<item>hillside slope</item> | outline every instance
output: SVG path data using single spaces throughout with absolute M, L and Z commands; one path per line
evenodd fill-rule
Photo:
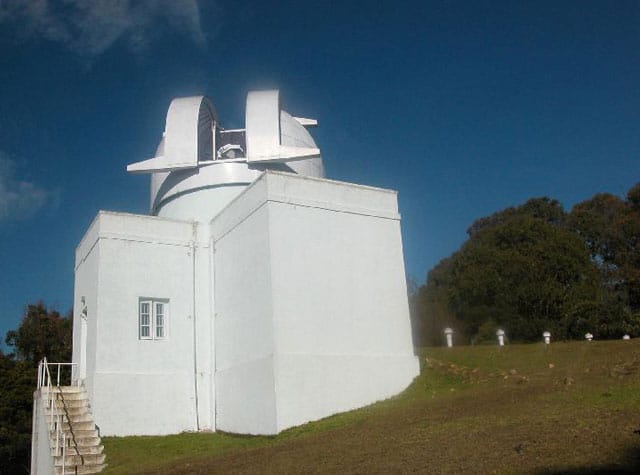
M 422 374 L 406 392 L 396 398 L 287 431 L 276 437 L 256 437 L 225 434 L 184 434 L 166 437 L 105 438 L 110 473 L 407 473 L 637 473 L 640 469 L 640 339 L 624 341 L 554 343 L 547 349 L 542 344 L 516 345 L 501 348 L 485 346 L 446 348 L 428 348 L 421 350 Z

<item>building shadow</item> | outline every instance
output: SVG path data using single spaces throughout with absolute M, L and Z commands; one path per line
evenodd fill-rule
M 620 459 L 619 463 L 591 466 L 583 466 L 574 468 L 562 469 L 557 469 L 553 468 L 535 472 L 536 474 L 543 475 L 576 475 L 631 474 L 640 474 L 640 446 L 635 446 L 624 451 Z

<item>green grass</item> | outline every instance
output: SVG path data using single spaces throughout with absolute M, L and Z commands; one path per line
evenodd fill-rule
M 640 421 L 640 340 L 626 341 L 554 343 L 548 348 L 541 344 L 420 349 L 421 374 L 405 392 L 398 396 L 355 411 L 344 413 L 288 430 L 274 437 L 244 436 L 220 433 L 188 433 L 163 437 L 104 438 L 109 467 L 105 473 L 309 473 L 346 472 L 369 473 L 421 471 L 436 473 L 516 473 L 634 471 L 640 467 Z

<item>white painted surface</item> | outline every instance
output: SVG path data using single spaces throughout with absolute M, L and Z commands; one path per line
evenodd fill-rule
M 550 344 L 550 340 L 551 336 L 550 332 L 546 331 L 543 334 L 543 339 L 545 344 Z
M 505 333 L 502 329 L 498 329 L 496 332 L 496 334 L 498 341 L 498 345 L 500 346 L 504 346 L 504 341 Z
M 200 352 L 199 389 L 203 392 L 200 410 L 204 425 L 200 428 L 212 428 L 211 413 L 211 388 L 210 323 L 208 286 L 208 236 L 200 242 L 192 224 L 151 217 L 101 212 L 94 223 L 97 232 L 91 234 L 94 242 L 84 241 L 79 248 L 79 256 L 88 247 L 88 254 L 78 263 L 76 291 L 84 295 L 89 309 L 88 316 L 87 372 L 86 385 L 96 422 L 103 435 L 165 434 L 197 429 L 196 412 L 196 372 L 194 368 L 194 351 Z M 138 302 L 140 298 L 168 299 L 170 312 L 166 340 L 140 340 L 138 333 Z M 197 298 L 202 289 L 196 287 L 194 308 L 194 273 L 204 275 L 198 280 L 205 288 L 203 297 Z M 195 238 L 195 246 L 203 252 L 194 269 L 193 244 Z M 202 328 L 194 328 L 194 316 L 202 313 Z M 90 292 L 89 282 L 99 282 L 99 292 Z M 203 344 L 194 341 L 194 335 L 202 334 Z M 79 357 L 74 350 L 74 361 Z
M 241 145 L 226 144 L 221 147 L 233 147 L 238 149 L 239 157 L 229 159 L 217 156 L 220 150 L 215 140 L 221 130 L 213 104 L 207 98 L 200 96 L 176 99 L 171 103 L 167 116 L 165 131 L 156 151 L 156 158 L 129 165 L 128 170 L 134 173 L 151 173 L 151 214 L 181 220 L 196 220 L 206 224 L 263 171 L 268 168 L 292 172 L 302 175 L 320 177 L 325 176 L 319 150 L 312 137 L 301 122 L 280 108 L 279 91 L 255 91 L 248 94 L 246 114 L 247 128 L 235 130 L 241 134 L 245 133 L 246 145 L 254 156 L 251 160 L 248 151 L 245 157 Z M 309 120 L 302 121 L 311 124 Z
M 270 244 L 269 239 L 269 218 L 266 206 L 236 214 L 234 209 L 227 209 L 223 214 L 237 219 L 232 230 L 223 234 L 215 233 L 214 241 L 215 301 L 216 401 L 217 415 L 216 428 L 230 432 L 253 433 L 275 433 L 277 428 L 275 407 L 273 355 L 275 346 L 273 336 Z M 245 194 L 239 197 L 236 203 L 240 204 L 250 197 Z
M 30 475 L 49 475 L 54 473 L 54 462 L 51 453 L 48 426 L 45 415 L 44 407 L 44 403 L 41 396 L 41 391 L 37 390 L 34 394 L 33 414 L 32 423 L 31 458 Z
M 87 371 L 87 335 L 88 331 L 87 316 L 81 314 L 80 319 L 80 337 L 79 356 L 78 375 L 79 379 L 83 381 L 86 379 Z
M 285 162 L 307 159 L 320 156 L 320 151 L 316 146 L 305 141 L 294 143 L 283 141 L 283 136 L 287 135 L 287 131 L 281 122 L 285 113 L 287 119 L 294 123 L 297 128 L 303 128 L 303 124 L 298 121 L 285 112 L 281 111 L 279 90 L 262 90 L 260 91 L 250 91 L 247 96 L 245 120 L 246 128 L 247 163 L 262 163 Z
M 199 161 L 212 160 L 215 152 L 215 137 L 214 133 L 217 120 L 217 115 L 213 105 L 207 97 L 200 96 L 176 98 L 172 101 L 167 112 L 165 130 L 163 134 L 164 140 L 162 150 L 162 154 L 150 159 L 135 163 L 127 166 L 127 171 L 134 173 L 144 173 L 166 171 L 197 167 Z
M 453 345 L 453 330 L 450 328 L 448 327 L 444 329 L 444 335 L 445 333 L 447 347 L 452 347 Z
M 268 172 L 228 206 L 211 225 L 215 245 L 214 266 L 216 273 L 216 375 L 218 419 L 217 427 L 225 431 L 271 434 L 292 426 L 384 399 L 404 389 L 418 373 L 418 361 L 413 354 L 395 193 L 342 183 Z M 249 426 L 236 424 L 257 400 L 270 403 L 258 411 L 260 416 Z M 255 381 L 255 369 L 259 364 L 267 371 L 273 370 L 274 380 Z

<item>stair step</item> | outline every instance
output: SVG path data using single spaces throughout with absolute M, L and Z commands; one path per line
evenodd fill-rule
M 47 388 L 42 388 L 40 393 L 44 396 L 49 397 L 64 397 L 71 396 L 79 394 L 86 394 L 86 390 L 82 388 L 74 387 L 62 387 L 59 389 L 55 387 Z
M 92 417 L 88 405 L 83 407 L 77 407 L 57 408 L 50 410 L 45 411 L 44 415 L 46 420 L 50 422 L 57 419 L 58 417 L 62 418 L 67 419 L 67 415 L 72 418 L 87 415 L 87 414 Z
M 74 424 L 84 422 L 93 422 L 93 419 L 90 413 L 86 410 L 81 411 L 79 410 L 72 411 L 68 411 L 68 414 L 64 412 L 60 412 L 57 414 L 46 414 L 46 421 L 48 424 L 55 423 L 59 421 L 62 423 L 67 423 L 70 421 Z
M 101 440 L 99 436 L 82 436 L 76 435 L 75 440 L 78 447 L 95 447 L 101 445 Z
M 78 447 L 66 447 L 66 455 L 77 455 L 75 454 L 89 455 L 102 454 L 104 450 L 104 445 L 82 446 L 79 445 Z M 55 453 L 55 449 L 52 449 L 51 453 L 53 457 L 59 455 Z
M 71 386 L 56 386 L 42 387 L 43 391 L 51 392 L 66 393 L 80 392 L 84 392 L 85 390 L 83 387 L 75 385 Z
M 45 404 L 45 420 L 55 429 L 50 434 L 50 446 L 56 475 L 78 475 L 99 473 L 106 467 L 104 449 L 96 426 L 90 411 L 88 396 L 85 389 L 79 386 L 62 386 L 56 387 L 42 388 L 41 396 Z M 60 444 L 62 440 L 63 433 L 67 444 L 64 448 L 65 456 L 62 455 L 63 447 L 55 448 L 56 440 Z M 64 472 L 62 467 L 64 462 Z
M 65 457 L 65 466 L 81 466 L 100 465 L 104 463 L 105 459 L 105 454 L 95 454 L 77 455 L 73 454 L 71 455 L 67 454 Z M 62 456 L 54 456 L 55 462 L 55 466 L 62 466 Z
M 45 414 L 46 418 L 51 418 L 56 416 L 56 414 L 67 414 L 72 417 L 75 416 L 87 414 L 89 413 L 89 407 L 85 405 L 80 406 L 70 407 L 68 406 L 65 408 L 61 406 L 52 408 L 54 410 L 47 410 Z
M 108 464 L 99 464 L 101 465 L 87 466 L 69 467 L 65 467 L 64 474 L 62 471 L 62 467 L 55 467 L 55 474 L 57 475 L 87 475 L 91 474 L 100 473 Z
M 65 416 L 65 421 L 66 421 L 70 420 L 74 425 L 78 423 L 87 422 L 92 422 L 93 424 L 93 419 L 91 415 L 86 411 L 82 411 L 84 412 L 79 412 L 69 413 L 66 418 Z
M 66 401 L 73 400 L 80 400 L 87 399 L 87 396 L 85 392 L 70 392 L 72 393 L 54 394 L 54 396 L 55 400 L 62 401 L 62 400 Z
M 62 422 L 60 425 L 60 430 L 67 434 L 67 438 L 71 436 L 70 432 L 72 428 L 73 434 L 77 436 L 80 431 L 86 431 L 95 430 L 95 426 L 94 422 L 90 420 L 91 421 L 87 421 L 73 422 L 71 425 L 67 422 Z
M 68 408 L 84 407 L 88 407 L 88 399 L 65 399 L 64 404 L 62 400 L 58 400 L 54 401 L 53 406 L 56 408 L 60 409 L 66 406 Z M 49 410 L 49 407 L 47 403 L 46 409 Z
M 73 429 L 73 435 L 77 443 L 81 439 L 99 438 L 98 432 L 94 424 L 94 428 L 88 429 Z M 66 432 L 68 439 L 72 435 L 68 432 Z M 55 438 L 55 431 L 50 434 Z

